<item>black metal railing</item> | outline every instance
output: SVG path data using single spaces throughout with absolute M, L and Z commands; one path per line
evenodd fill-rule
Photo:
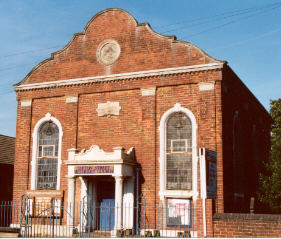
M 34 199 L 22 198 L 22 201 L 12 202 L 0 202 L 0 227 L 19 228 L 20 237 L 77 237 L 81 238 L 88 237 L 186 237 L 196 237 L 197 231 L 195 210 L 192 204 L 178 204 L 172 205 L 166 202 L 158 205 L 147 204 L 144 198 L 141 203 L 134 205 L 123 203 L 122 207 L 118 205 L 106 204 L 102 205 L 92 201 L 84 202 L 83 201 L 73 204 L 63 204 L 52 201 L 45 201 L 35 202 Z

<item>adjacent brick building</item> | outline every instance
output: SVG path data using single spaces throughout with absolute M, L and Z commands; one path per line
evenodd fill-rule
M 0 188 L 0 203 L 5 203 L 8 201 L 12 201 L 13 193 L 13 186 L 14 164 L 14 160 L 15 142 L 15 138 L 10 136 L 0 135 Z
M 271 119 L 267 112 L 254 96 L 235 74 L 225 61 L 216 60 L 191 43 L 177 40 L 175 36 L 165 36 L 154 32 L 148 23 L 139 23 L 126 11 L 119 9 L 107 9 L 94 16 L 86 26 L 82 33 L 75 34 L 70 42 L 61 50 L 52 54 L 50 58 L 35 66 L 27 76 L 15 86 L 18 103 L 15 163 L 14 199 L 18 199 L 25 194 L 36 199 L 42 197 L 55 197 L 65 205 L 78 202 L 84 199 L 96 206 L 108 200 L 118 205 L 133 205 L 144 200 L 152 209 L 160 205 L 183 205 L 196 208 L 197 235 L 212 235 L 212 216 L 214 212 L 219 213 L 238 211 L 249 204 L 249 197 L 255 197 L 257 177 L 262 161 L 268 157 L 269 137 Z M 118 212 L 116 208 L 114 221 L 114 229 L 131 228 L 136 224 L 134 216 L 127 221 L 121 220 L 121 213 L 125 218 L 125 210 Z M 164 227 L 180 215 L 170 215 L 167 213 Z M 150 220 L 152 227 L 157 227 L 157 216 Z M 73 219 L 68 218 L 66 223 L 71 224 Z

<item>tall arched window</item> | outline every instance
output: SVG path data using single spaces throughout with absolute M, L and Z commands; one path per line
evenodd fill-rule
M 58 154 L 59 136 L 59 130 L 57 126 L 52 121 L 48 121 L 43 124 L 40 128 L 38 132 L 38 137 L 37 160 L 37 190 L 46 189 L 56 189 L 57 179 Z
M 160 180 L 160 188 L 159 195 L 161 200 L 171 197 L 190 198 L 196 199 L 198 197 L 197 184 L 197 163 L 198 159 L 197 154 L 197 126 L 195 117 L 191 111 L 177 103 L 173 107 L 166 111 L 161 118 L 159 130 L 160 132 L 160 156 L 159 160 L 160 164 L 159 172 Z
M 60 124 L 59 120 L 47 113 L 46 115 L 37 122 L 34 128 L 33 135 L 33 146 L 32 150 L 31 173 L 31 190 L 60 190 L 60 171 L 62 162 L 61 159 L 61 150 L 63 133 L 61 124 Z
M 187 115 L 182 112 L 175 112 L 169 116 L 166 125 L 166 190 L 192 190 L 192 129 L 192 125 L 190 120 Z

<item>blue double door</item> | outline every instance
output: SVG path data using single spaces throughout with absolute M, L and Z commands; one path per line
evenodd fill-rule
M 115 200 L 113 199 L 103 199 L 100 204 L 100 214 L 99 229 L 104 231 L 109 230 L 113 230 L 114 228 L 115 209 Z
M 115 215 L 115 186 L 114 182 L 110 181 L 109 182 L 105 181 L 101 181 L 99 184 L 98 194 L 99 196 L 99 230 L 108 231 L 108 230 L 112 230 L 114 229 Z

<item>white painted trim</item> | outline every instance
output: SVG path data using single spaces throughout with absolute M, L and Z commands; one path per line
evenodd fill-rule
M 112 81 L 122 79 L 140 78 L 143 77 L 163 75 L 190 72 L 207 70 L 218 69 L 222 69 L 224 64 L 225 63 L 210 63 L 206 64 L 187 66 L 172 68 L 168 68 L 153 70 L 134 72 L 125 73 L 109 75 L 98 76 L 92 77 L 78 78 L 56 81 L 51 81 L 47 82 L 37 83 L 18 85 L 14 86 L 15 91 L 35 89 L 42 88 L 54 87 L 70 85 L 86 84 L 103 81 Z
M 203 227 L 204 237 L 208 236 L 207 235 L 206 226 L 206 203 L 207 193 L 206 168 L 206 157 L 205 148 L 201 148 L 203 149 L 199 149 L 200 161 L 200 180 L 201 196 L 202 200 L 203 216 Z
M 183 107 L 179 103 L 175 103 L 174 107 L 165 112 L 161 118 L 159 129 L 160 133 L 160 155 L 159 159 L 160 167 L 160 188 L 159 195 L 161 200 L 164 200 L 165 197 L 180 197 L 178 198 L 191 197 L 194 201 L 198 198 L 197 181 L 197 164 L 198 160 L 197 153 L 197 125 L 195 117 L 191 111 Z M 165 185 L 165 180 L 166 176 L 165 173 L 166 157 L 165 152 L 166 142 L 165 144 L 166 138 L 166 122 L 168 118 L 171 114 L 175 112 L 179 112 L 179 111 L 184 113 L 188 116 L 191 121 L 192 125 L 192 176 L 193 174 L 192 181 L 192 190 L 166 190 Z
M 59 190 L 60 188 L 61 167 L 62 162 L 61 157 L 62 138 L 63 134 L 62 127 L 59 121 L 54 117 L 52 117 L 50 113 L 47 113 L 44 117 L 39 120 L 36 124 L 33 131 L 33 143 L 32 152 L 31 171 L 31 190 L 35 190 L 36 189 L 37 163 L 37 155 L 38 135 L 38 131 L 40 127 L 43 123 L 47 121 L 51 121 L 56 124 L 59 130 L 59 135 L 58 160 L 57 171 L 58 169 L 57 176 L 57 188 L 55 189 Z

